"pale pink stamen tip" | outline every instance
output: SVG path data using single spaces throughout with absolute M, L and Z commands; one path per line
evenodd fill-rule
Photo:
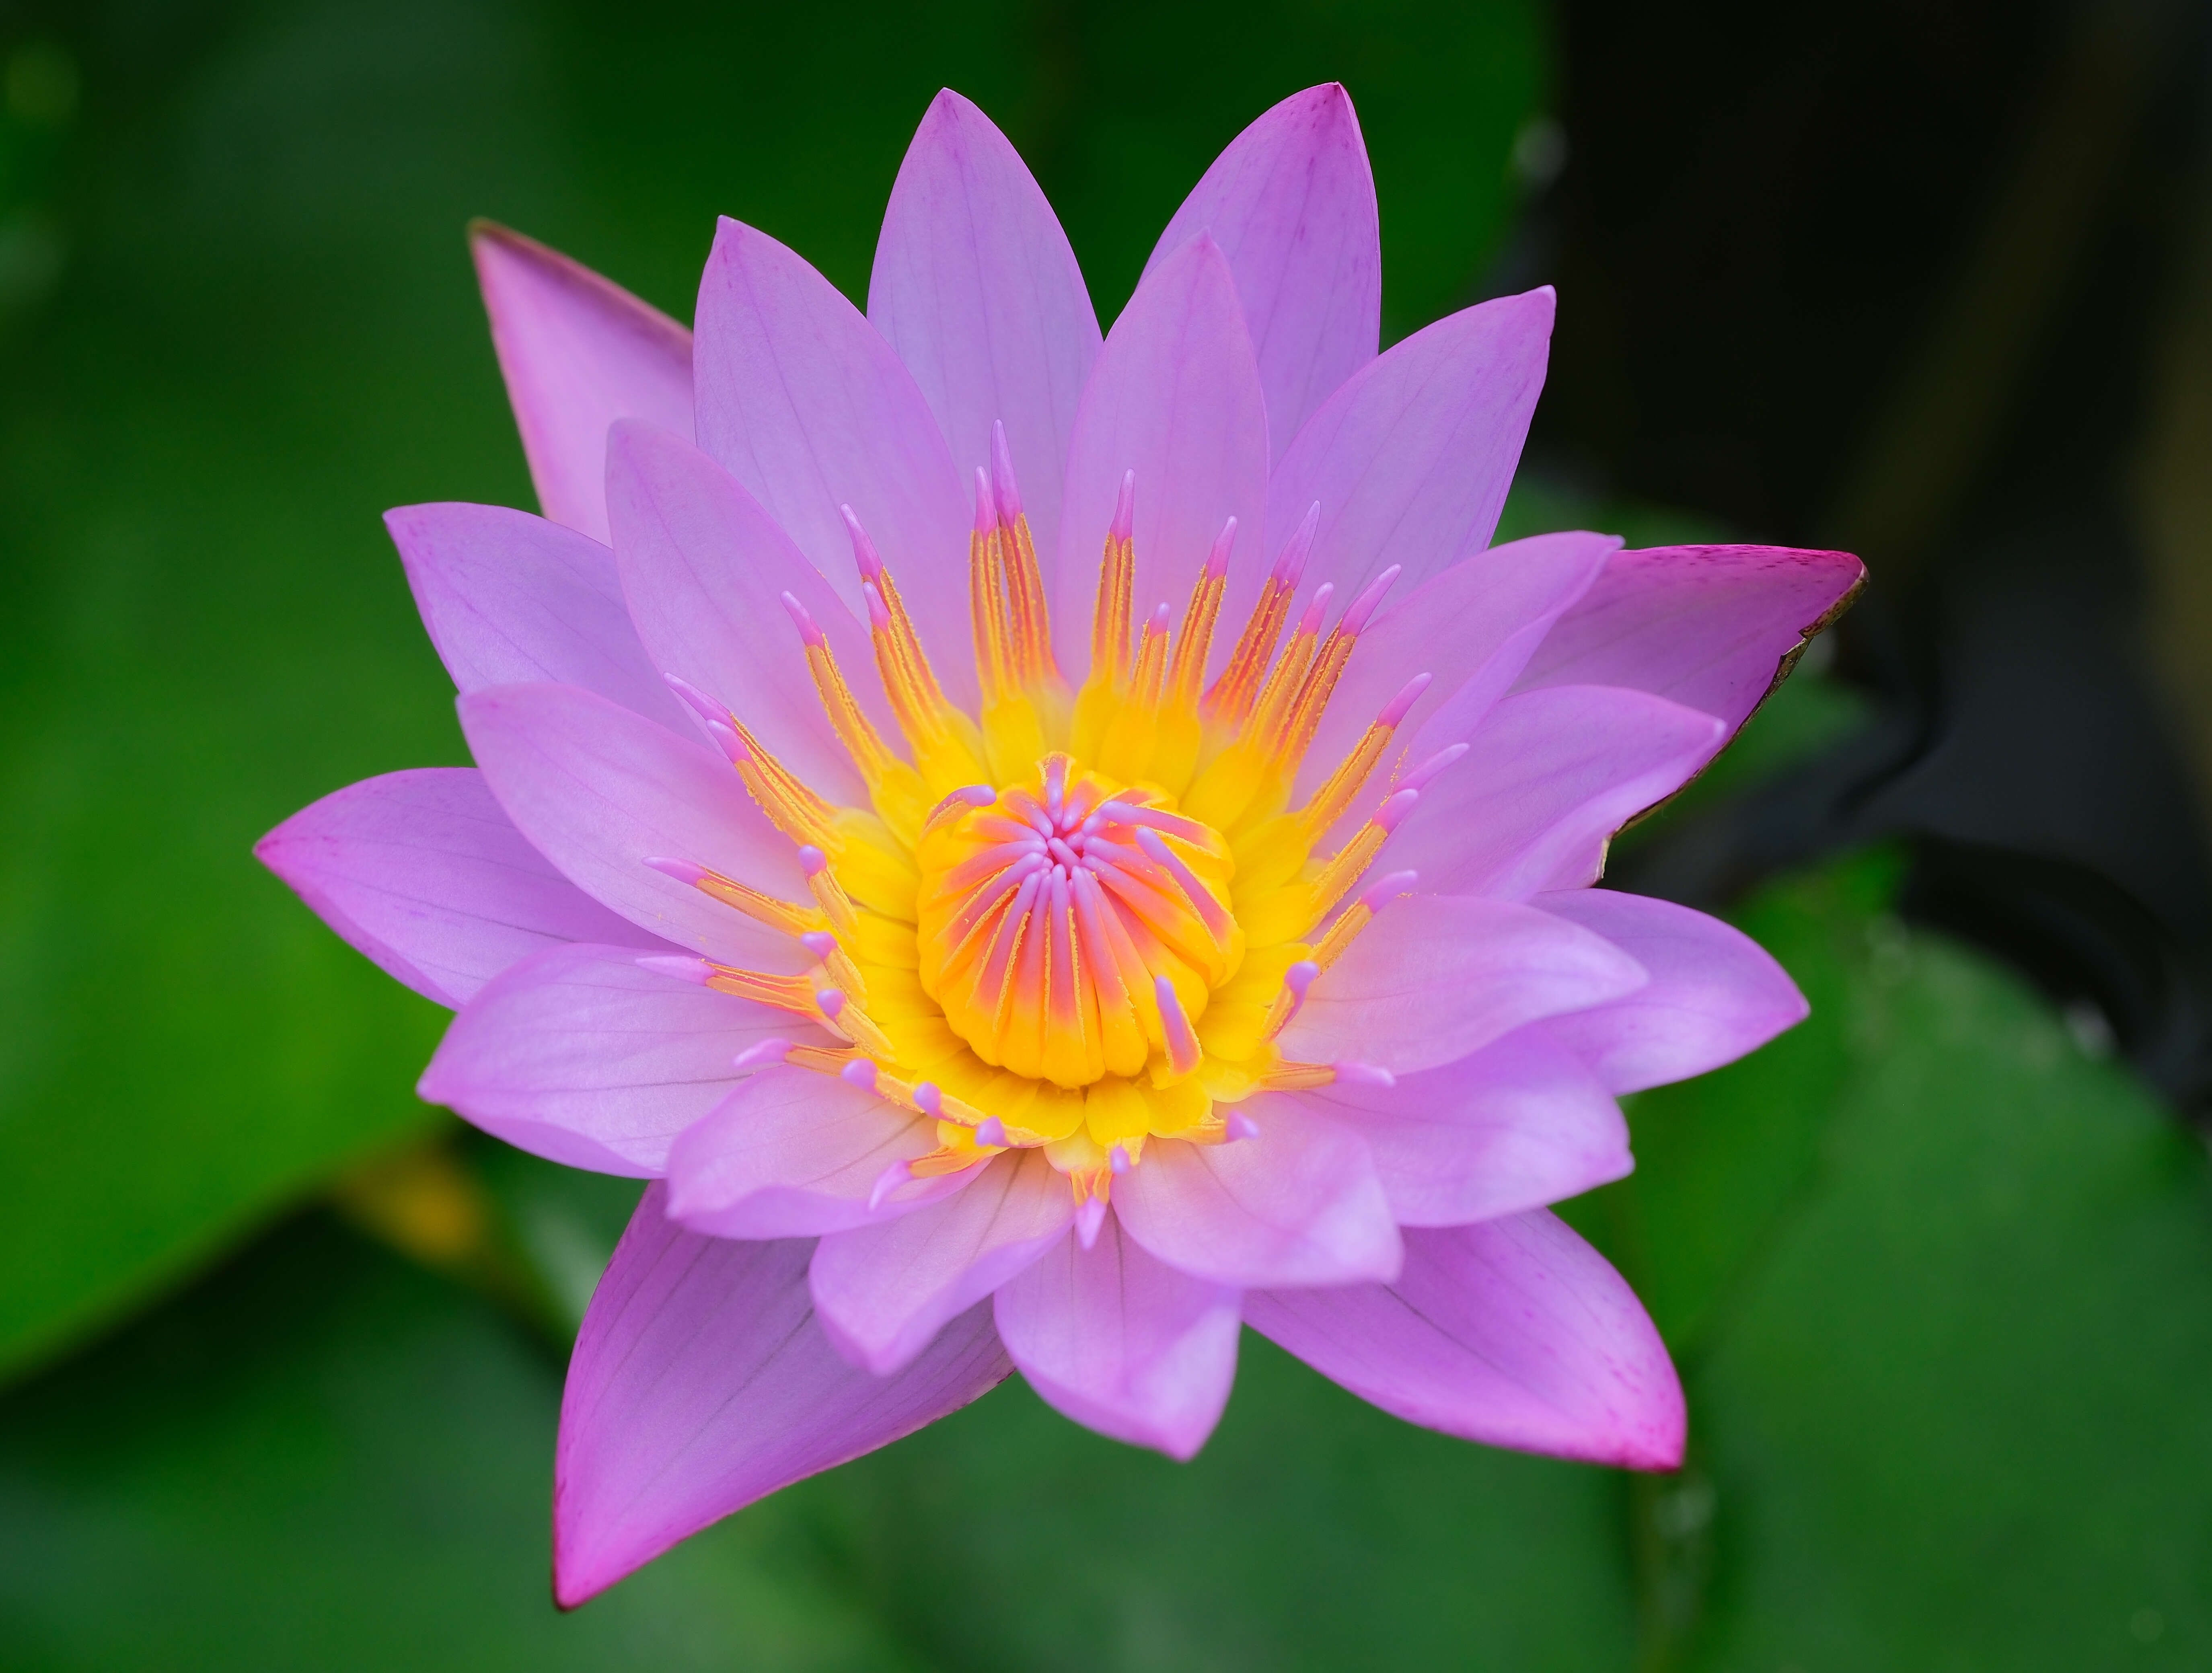
M 1009 525 L 1022 515 L 1023 510 L 1003 423 L 995 419 L 993 423 L 991 442 L 992 484 L 1000 519 Z
M 658 955 L 641 957 L 634 961 L 641 968 L 698 985 L 705 986 L 714 975 L 714 966 L 705 959 L 687 956 Z
M 1164 636 L 1168 632 L 1172 620 L 1171 606 L 1164 601 L 1158 605 L 1148 623 L 1146 632 Z
M 799 847 L 797 855 L 804 873 L 811 879 L 827 869 L 828 861 L 823 850 L 816 846 L 809 844 Z
M 998 799 L 998 791 L 990 785 L 979 783 L 961 788 L 951 793 L 952 796 L 965 802 L 972 807 L 980 808 L 992 806 Z
M 1301 579 L 1316 532 L 1321 508 L 1316 500 L 1310 507 L 1300 524 L 1281 551 L 1271 572 L 1273 581 L 1294 590 Z
M 793 593 L 787 591 L 781 594 L 781 601 L 807 644 L 814 648 L 826 648 L 827 642 L 826 635 Z
M 1388 1088 L 1395 1086 L 1395 1077 L 1388 1070 L 1377 1066 L 1355 1062 L 1339 1062 L 1330 1066 L 1338 1081 L 1346 1084 Z
M 726 706 L 717 703 L 689 682 L 672 673 L 663 673 L 664 681 L 684 702 L 709 723 L 726 723 L 730 712 Z
M 980 537 L 987 537 L 993 532 L 996 521 L 994 503 L 988 478 L 984 468 L 979 465 L 975 471 L 976 500 L 975 533 Z
M 823 1016 L 833 1019 L 839 1015 L 849 1002 L 848 995 L 840 989 L 826 988 L 815 993 L 814 997 L 818 1010 Z
M 1238 520 L 1231 514 L 1226 520 L 1224 527 L 1210 551 L 1206 567 L 1206 575 L 1211 579 L 1218 579 L 1226 573 L 1238 525 Z
M 687 885 L 696 885 L 708 874 L 707 869 L 689 861 L 665 856 L 646 856 L 642 861 L 645 866 Z
M 871 1211 L 878 1209 L 891 1192 L 910 1181 L 913 1177 L 908 1162 L 902 1160 L 888 1165 L 875 1181 L 869 1195 L 868 1205 Z
M 1373 823 L 1386 833 L 1393 832 L 1408 814 L 1419 799 L 1419 791 L 1407 788 L 1400 790 L 1387 799 L 1374 817 Z
M 1154 978 L 1155 1000 L 1160 1013 L 1169 1066 L 1177 1074 L 1186 1074 L 1196 1069 L 1202 1057 L 1196 1037 L 1170 979 L 1162 975 Z
M 1401 787 L 1408 790 L 1422 789 L 1437 775 L 1455 763 L 1469 751 L 1470 745 L 1462 742 L 1449 746 L 1407 773 L 1401 782 Z
M 1334 590 L 1333 583 L 1324 583 L 1318 590 L 1301 619 L 1297 632 L 1310 636 L 1317 635 L 1328 604 Z
M 722 721 L 709 718 L 704 722 L 708 732 L 730 763 L 734 765 L 745 765 L 750 761 L 750 752 L 734 728 Z
M 1116 1144 L 1109 1153 L 1109 1165 L 1110 1171 L 1117 1176 L 1126 1174 L 1133 1164 L 1124 1145 Z
M 1171 865 L 1171 855 L 1164 842 L 1156 831 L 1148 827 L 1139 826 L 1134 830 L 1134 840 L 1140 851 L 1148 858 L 1163 866 Z
M 1288 967 L 1285 974 L 1285 985 L 1301 1002 L 1304 999 L 1312 983 L 1322 972 L 1317 962 L 1310 959 L 1297 961 Z
M 1360 903 L 1371 913 L 1377 913 L 1390 901 L 1410 891 L 1418 880 L 1418 872 L 1408 870 L 1388 874 L 1362 895 Z
M 1416 674 L 1378 715 L 1377 725 L 1394 728 L 1400 724 L 1431 682 L 1433 677 L 1426 672 Z
M 1077 1209 L 1075 1220 L 1077 1233 L 1082 1248 L 1087 1251 L 1094 1247 L 1103 1226 L 1107 1207 L 1105 1200 L 1094 1196 L 1086 1199 Z
M 1347 634 L 1357 634 L 1363 630 L 1401 571 L 1402 565 L 1392 565 L 1387 569 L 1359 594 L 1345 615 L 1342 627 Z
M 1109 537 L 1117 541 L 1125 541 L 1132 538 L 1133 520 L 1134 471 L 1126 471 L 1119 490 L 1116 506 Z
M 863 591 L 872 629 L 879 631 L 890 627 L 892 618 L 880 593 L 872 579 L 863 582 Z
M 1234 1111 L 1229 1116 L 1226 1125 L 1228 1139 L 1232 1141 L 1255 1139 L 1260 1135 L 1260 1129 L 1256 1122 L 1249 1116 L 1240 1111 Z
M 933 1118 L 941 1116 L 943 1104 L 943 1093 L 934 1083 L 923 1081 L 916 1083 L 913 1088 L 911 1096 L 915 1107 L 924 1114 Z
M 872 1090 L 875 1086 L 878 1076 L 878 1067 L 872 1060 L 862 1058 L 848 1062 L 839 1070 L 840 1079 L 850 1085 L 866 1090 Z
M 767 1064 L 781 1063 L 793 1048 L 793 1042 L 779 1037 L 772 1037 L 757 1043 L 735 1056 L 732 1061 L 732 1068 L 742 1072 Z
M 1007 1134 L 1002 1121 L 997 1116 L 988 1116 L 976 1126 L 974 1135 L 975 1144 L 980 1147 L 1005 1147 L 1008 1141 Z
M 879 557 L 850 505 L 841 505 L 839 508 L 853 545 L 856 564 L 864 581 L 872 582 L 879 577 L 883 566 Z
M 799 941 L 803 947 L 817 959 L 827 959 L 838 946 L 834 935 L 826 931 L 810 931 L 800 935 Z

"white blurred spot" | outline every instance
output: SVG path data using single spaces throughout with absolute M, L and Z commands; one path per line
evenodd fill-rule
M 1557 179 L 1569 161 L 1570 145 L 1565 127 L 1554 118 L 1540 114 L 1525 122 L 1514 137 L 1509 167 L 1513 178 L 1532 194 L 1541 192 Z

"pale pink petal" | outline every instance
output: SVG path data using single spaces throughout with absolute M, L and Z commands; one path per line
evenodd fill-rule
M 1111 330 L 1086 386 L 1071 442 L 1052 608 L 1059 663 L 1073 681 L 1086 672 L 1101 557 L 1126 472 L 1134 471 L 1134 607 L 1139 621 L 1166 601 L 1179 617 L 1229 516 L 1239 520 L 1212 663 L 1224 663 L 1273 560 L 1262 529 L 1269 456 L 1264 395 L 1228 263 L 1210 238 L 1201 234 L 1153 268 Z
M 1287 1058 L 1299 1062 L 1363 1063 L 1400 1074 L 1455 1062 L 1528 1022 L 1616 999 L 1641 987 L 1647 976 L 1637 962 L 1601 937 L 1525 905 L 1476 897 L 1420 895 L 1389 904 L 1319 978 L 1276 1043 Z
M 1610 837 L 1635 816 L 1671 794 L 1709 758 L 1723 732 L 1716 718 L 1625 687 L 1560 687 L 1511 696 L 1497 704 L 1468 739 L 1470 751 L 1428 785 L 1389 849 L 1389 866 L 1416 870 L 1424 887 L 1524 900 L 1541 891 L 1584 886 L 1597 879 Z M 1444 742 L 1433 729 L 1414 745 L 1418 752 Z
M 1256 1136 L 1214 1146 L 1157 1139 L 1147 1145 L 1139 1163 L 1114 1182 L 1113 1208 L 1131 1237 L 1159 1259 L 1195 1276 L 1240 1288 L 1386 1281 L 1396 1275 L 1403 1255 L 1395 1224 L 1367 1147 L 1353 1129 L 1287 1100 L 1268 1110 Z
M 1553 1018 L 1544 1025 L 1545 1032 L 1580 1056 L 1613 1092 L 1628 1092 L 1698 1074 L 1743 1056 L 1807 1017 L 1809 1008 L 1793 981 L 1769 953 L 1740 932 L 1712 917 L 1671 903 L 1601 889 L 1541 894 L 1532 903 L 1598 934 L 1626 952 L 1651 973 L 1651 983 L 1632 995 L 1588 1011 Z
M 1846 605 L 1864 578 L 1864 567 L 1856 557 L 1840 552 L 1747 546 L 1663 548 L 1620 551 L 1576 607 L 1564 617 L 1531 660 L 1521 679 L 1524 688 L 1565 684 L 1611 684 L 1644 690 L 1721 718 L 1731 734 L 1770 690 L 1784 662 L 1812 631 Z
M 1237 1106 L 1267 1135 L 1279 1107 L 1288 1104 L 1319 1110 L 1354 1129 L 1368 1147 L 1394 1219 L 1402 1226 L 1454 1226 L 1520 1212 L 1563 1200 L 1628 1174 L 1632 1165 L 1626 1125 L 1609 1091 L 1577 1057 L 1547 1037 L 1548 1023 L 1522 1028 L 1456 1062 L 1398 1078 L 1391 1087 L 1346 1080 L 1304 1092 L 1265 1094 Z
M 831 284 L 789 249 L 749 227 L 723 219 L 702 283 L 697 313 L 698 441 L 773 517 L 861 620 L 866 609 L 841 506 L 849 504 L 890 569 L 949 697 L 971 709 L 975 701 L 967 597 L 968 538 L 974 515 L 971 496 L 923 395 L 890 346 Z
M 1539 1210 L 1454 1229 L 1408 1231 L 1405 1273 L 1391 1286 L 1255 1293 L 1245 1297 L 1245 1317 L 1255 1329 L 1364 1399 L 1411 1422 L 1494 1445 L 1644 1469 L 1673 1469 L 1681 1460 L 1686 1417 L 1680 1384 L 1660 1338 L 1633 1293 L 1605 1260 L 1553 1214 Z
M 569 1165 L 617 1174 L 654 1177 L 664 1171 L 674 1137 L 702 1118 L 740 1081 L 736 1056 L 772 1037 L 823 1046 L 835 1044 L 824 1032 L 788 1013 L 645 969 L 629 947 L 581 945 L 550 949 L 507 970 L 483 989 L 455 1018 L 417 1086 L 419 1093 L 521 1149 Z
M 1187 1459 L 1195 1454 L 1218 1422 L 1233 1381 L 1239 1324 L 1237 1292 L 1191 1276 L 1148 1256 L 1109 1214 L 1090 1250 L 1072 1232 L 996 1292 L 994 1317 L 1007 1353 L 1038 1394 L 1065 1415 L 1115 1439 Z
M 458 688 L 464 692 L 493 685 L 547 682 L 581 686 L 666 725 L 690 727 L 677 700 L 651 664 L 629 617 L 612 553 L 599 542 L 561 525 L 507 508 L 463 503 L 402 507 L 385 515 L 425 625 Z
M 440 1004 L 458 1007 L 501 970 L 550 946 L 576 941 L 628 944 L 641 950 L 673 951 L 668 944 L 606 909 L 569 882 L 521 836 L 473 769 L 422 769 L 394 773 L 351 785 L 311 805 L 264 836 L 254 853 L 345 940 L 399 981 Z
M 890 1220 L 827 1235 L 817 1249 L 810 1280 L 823 1327 L 849 1359 L 879 1376 L 899 1370 L 924 1349 L 940 1328 L 1013 1277 L 1066 1232 L 1073 1217 L 1073 1197 L 1068 1183 L 1037 1150 L 1004 1153 L 952 1197 Z
M 793 844 L 768 822 L 731 766 L 698 745 L 593 694 L 561 684 L 495 687 L 463 696 L 459 705 L 463 730 L 493 794 L 525 836 L 574 884 L 635 924 L 722 962 L 793 972 L 811 962 L 795 942 L 645 863 L 653 857 L 688 861 L 792 900 L 807 898 Z
M 1268 526 L 1288 531 L 1316 501 L 1322 510 L 1310 561 L 1313 578 L 1334 582 L 1340 599 L 1349 599 L 1387 566 L 1401 566 L 1399 588 L 1408 589 L 1488 544 L 1510 484 L 1543 379 L 1554 307 L 1549 287 L 1464 309 L 1410 337 L 1360 370 L 1316 411 L 1286 450 L 1268 488 Z
M 1431 681 L 1406 714 L 1395 736 L 1414 745 L 1397 752 L 1418 761 L 1466 738 L 1515 680 L 1561 614 L 1583 595 L 1620 543 L 1614 536 L 1564 532 L 1534 537 L 1473 554 L 1385 605 L 1360 636 L 1322 717 L 1296 782 L 1297 797 L 1310 795 L 1357 744 L 1368 727 L 1415 674 L 1428 674 Z M 1346 818 L 1365 818 L 1364 806 L 1348 812 Z
M 664 1187 L 649 1187 L 592 1299 L 576 1342 L 563 1395 L 554 1491 L 554 1591 L 560 1606 L 572 1609 L 697 1530 L 779 1488 L 883 1446 L 963 1406 L 994 1387 L 1011 1370 L 986 1310 L 979 1307 L 939 1334 L 927 1353 L 897 1376 L 880 1379 L 845 1363 L 813 1321 L 806 1283 L 810 1240 L 734 1241 L 695 1236 L 665 1219 Z
M 790 593 L 823 636 L 855 697 L 886 736 L 897 736 L 881 693 L 872 641 L 833 588 L 747 492 L 702 452 L 685 442 L 641 425 L 618 424 L 609 434 L 608 491 L 622 585 L 638 636 L 660 672 L 676 674 L 727 707 L 802 781 L 833 802 L 865 806 L 866 787 L 831 726 L 807 671 L 803 630 L 782 600 Z
M 1049 588 L 1068 445 L 1083 388 L 1100 346 L 1100 332 L 1077 260 L 1048 203 L 1010 143 L 973 102 L 948 89 L 939 93 L 918 129 L 895 182 L 875 254 L 867 315 L 913 374 L 961 466 L 988 465 L 993 423 L 1001 422 Z
M 669 1155 L 670 1215 L 693 1230 L 714 1236 L 747 1238 L 820 1236 L 897 1216 L 961 1189 L 976 1171 L 937 1175 L 884 1189 L 885 1173 L 936 1149 L 935 1125 L 842 1080 L 795 1067 L 777 1066 L 753 1074 L 678 1139 Z
M 1229 260 L 1257 356 L 1276 454 L 1279 454 L 1316 406 L 1376 354 L 1380 319 L 1381 262 L 1375 188 L 1352 104 L 1341 85 L 1330 83 L 1295 94 L 1266 112 L 1224 149 L 1171 220 L 1148 262 L 1147 275 L 1200 231 L 1208 232 Z
M 497 355 L 544 515 L 604 543 L 609 536 L 604 496 L 605 436 L 615 418 L 635 417 L 690 438 L 693 415 L 690 333 L 673 320 L 564 256 L 502 228 L 479 222 L 471 230 L 471 246 Z

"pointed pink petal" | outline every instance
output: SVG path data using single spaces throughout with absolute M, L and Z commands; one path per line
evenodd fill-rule
M 641 1177 L 661 1174 L 675 1136 L 702 1118 L 741 1079 L 732 1064 L 738 1053 L 777 1036 L 817 1045 L 833 1043 L 823 1032 L 785 1013 L 646 970 L 628 947 L 581 945 L 551 948 L 504 972 L 479 993 L 454 1019 L 417 1086 L 420 1095 L 521 1149 L 571 1166 Z
M 1140 1163 L 1115 1182 L 1112 1206 L 1131 1237 L 1163 1262 L 1194 1275 L 1239 1288 L 1383 1281 L 1396 1276 L 1403 1256 L 1396 1227 L 1367 1146 L 1351 1127 L 1285 1100 L 1268 1111 L 1257 1137 L 1216 1146 L 1158 1140 L 1146 1147 Z
M 562 526 L 503 508 L 446 502 L 397 508 L 385 515 L 422 619 L 459 690 L 465 691 L 497 684 L 548 682 L 581 686 L 668 726 L 684 726 L 682 708 L 652 666 L 629 617 L 612 553 L 598 542 Z
M 1265 113 L 1225 149 L 1168 224 L 1147 265 L 1146 275 L 1200 232 L 1209 232 L 1230 263 L 1258 360 L 1275 452 L 1278 457 L 1316 406 L 1377 353 L 1381 295 L 1381 263 L 1375 186 L 1352 101 L 1341 86 L 1331 82 L 1295 94 Z
M 255 854 L 344 939 L 395 978 L 440 1004 L 458 1007 L 501 970 L 550 946 L 573 941 L 611 942 L 666 952 L 669 945 L 602 906 L 560 874 L 517 830 L 473 769 L 426 769 L 399 772 L 359 782 L 319 800 L 273 830 L 256 846 Z
M 1673 1469 L 1680 1461 L 1686 1420 L 1680 1384 L 1658 1335 L 1632 1293 L 1604 1259 L 1555 1217 L 1542 1209 L 1455 1229 L 1408 1231 L 1404 1275 L 1392 1285 L 1248 1294 L 1245 1316 L 1255 1329 L 1362 1397 L 1405 1420 L 1462 1438 L 1520 1450 L 1644 1469 Z
M 1289 1103 L 1321 1111 L 1355 1130 L 1368 1147 L 1394 1219 L 1402 1226 L 1455 1226 L 1525 1211 L 1562 1200 L 1628 1174 L 1632 1165 L 1626 1123 L 1608 1090 L 1573 1054 L 1548 1038 L 1549 1023 L 1521 1029 L 1455 1062 L 1402 1077 L 1389 1087 L 1342 1081 L 1308 1092 L 1263 1095 L 1238 1106 L 1267 1134 L 1279 1106 Z
M 1262 525 L 1269 455 L 1264 395 L 1229 265 L 1211 239 L 1202 234 L 1154 266 L 1106 338 L 1083 397 L 1071 443 L 1058 550 L 1063 554 L 1052 603 L 1056 651 L 1071 681 L 1085 673 L 1103 543 L 1113 520 L 1125 473 L 1134 471 L 1134 611 L 1140 620 L 1165 601 L 1180 612 L 1229 516 L 1239 519 L 1212 665 L 1224 663 L 1275 554 L 1266 549 Z
M 1599 936 L 1527 906 L 1477 897 L 1421 895 L 1389 905 L 1317 980 L 1277 1043 L 1288 1059 L 1323 1063 L 1352 1061 L 1401 1074 L 1453 1062 L 1529 1021 L 1616 999 L 1643 986 L 1646 975 L 1634 960 Z
M 556 1458 L 554 1557 L 556 1599 L 565 1609 L 578 1605 L 697 1530 L 779 1488 L 887 1445 L 967 1404 L 996 1385 L 1011 1369 L 984 1308 L 956 1321 L 902 1374 L 881 1379 L 847 1365 L 814 1323 L 805 1283 L 810 1241 L 726 1241 L 690 1234 L 665 1219 L 664 1187 L 648 1188 L 589 1305 L 569 1366 Z
M 1544 1025 L 1546 1033 L 1581 1056 L 1613 1092 L 1624 1093 L 1696 1075 L 1737 1059 L 1806 1018 L 1810 1008 L 1790 977 L 1765 950 L 1735 928 L 1684 906 L 1604 889 L 1542 894 L 1532 903 L 1598 934 L 1636 958 L 1651 973 L 1651 983 L 1633 995 L 1585 1012 L 1553 1018 Z
M 1769 690 L 1785 657 L 1851 595 L 1864 576 L 1859 559 L 1841 552 L 1737 546 L 1667 548 L 1619 551 L 1595 585 L 1553 630 L 1522 675 L 1522 688 L 1587 684 L 1627 686 L 1656 694 L 1721 718 L 1731 734 Z
M 885 1222 L 824 1236 L 811 1267 L 811 1284 L 823 1327 L 848 1359 L 880 1376 L 898 1370 L 922 1351 L 945 1323 L 998 1289 L 1065 1234 L 1073 1220 L 1073 1196 L 1067 1183 L 1036 1150 L 1003 1153 L 953 1197 Z
M 971 1181 L 973 1171 L 909 1182 L 873 1201 L 885 1171 L 936 1149 L 935 1125 L 841 1080 L 799 1068 L 779 1066 L 754 1074 L 675 1142 L 668 1160 L 670 1216 L 693 1230 L 713 1236 L 746 1238 L 819 1236 L 893 1218 L 957 1191 Z
M 1466 738 L 1515 680 L 1555 623 L 1586 591 L 1619 543 L 1615 536 L 1565 532 L 1530 538 L 1468 556 L 1385 606 L 1363 633 L 1327 708 L 1297 778 L 1297 796 L 1309 796 L 1355 745 L 1366 728 L 1414 673 L 1428 672 L 1432 681 L 1401 723 L 1395 737 L 1413 745 L 1401 752 L 1416 762 Z M 1366 808 L 1346 816 L 1364 819 Z
M 621 581 L 636 630 L 660 673 L 675 673 L 726 705 L 801 780 L 834 802 L 866 805 L 866 787 L 830 723 L 807 671 L 805 640 L 781 599 L 789 592 L 823 631 L 855 697 L 887 736 L 896 737 L 881 690 L 872 641 L 833 588 L 747 492 L 696 447 L 646 427 L 617 423 L 609 436 L 608 490 Z
M 723 962 L 781 971 L 796 970 L 811 962 L 792 940 L 644 863 L 653 856 L 686 860 L 790 899 L 805 899 L 804 881 L 791 843 L 769 823 L 730 766 L 700 746 L 589 692 L 561 684 L 487 688 L 460 698 L 462 728 L 495 797 L 526 837 L 574 883 L 632 922 Z
M 934 99 L 901 165 L 876 249 L 867 315 L 914 375 L 960 465 L 988 465 L 993 422 L 1002 420 L 1048 589 L 1054 572 L 1062 483 L 1078 404 L 1100 345 L 1100 332 L 1076 259 L 1048 201 L 1009 141 L 971 101 L 947 89 Z
M 974 512 L 964 481 L 922 394 L 895 351 L 838 291 L 796 254 L 760 232 L 724 218 L 702 280 L 697 313 L 698 443 L 762 505 L 836 590 L 858 620 L 866 610 L 841 506 L 849 504 L 890 569 L 949 697 L 971 709 L 975 701 L 967 598 L 968 538 Z
M 690 335 L 682 325 L 568 259 L 505 228 L 479 222 L 471 231 L 471 246 L 497 354 L 544 516 L 604 543 L 609 538 L 604 497 L 605 431 L 615 418 L 633 417 L 690 438 L 693 408 Z
M 1398 588 L 1408 589 L 1487 544 L 1500 513 L 1543 380 L 1554 307 L 1549 287 L 1464 309 L 1408 338 L 1359 371 L 1316 411 L 1286 450 L 1268 489 L 1268 527 L 1287 530 L 1318 500 L 1322 511 L 1309 572 L 1349 599 L 1386 567 L 1402 565 Z
M 1072 1232 L 995 1293 L 994 1317 L 1006 1350 L 1041 1397 L 1068 1417 L 1113 1438 L 1187 1460 L 1197 1452 L 1218 1421 L 1233 1381 L 1239 1324 L 1236 1292 L 1194 1278 L 1157 1261 L 1133 1241 L 1110 1214 L 1090 1250 Z
M 1388 849 L 1390 867 L 1416 869 L 1425 887 L 1523 900 L 1541 891 L 1583 886 L 1597 879 L 1610 837 L 1637 814 L 1668 797 L 1708 759 L 1723 731 L 1714 717 L 1626 688 L 1562 687 L 1516 695 L 1501 701 L 1468 738 L 1471 751 L 1428 787 Z M 1431 733 L 1415 749 L 1443 745 L 1443 735 Z

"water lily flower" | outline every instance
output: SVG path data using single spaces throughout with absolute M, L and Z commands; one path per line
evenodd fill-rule
M 956 1410 L 1018 1368 L 1046 1402 L 1103 1433 L 1188 1458 L 1224 1411 L 1243 1325 L 1406 1420 L 1486 1443 L 1651 1469 L 1680 1461 L 1685 1410 L 1657 1333 L 1621 1278 L 1546 1207 L 1629 1171 L 1620 1095 L 1729 1062 L 1805 1014 L 1788 976 L 1741 934 L 1677 905 L 1595 888 L 1610 836 L 1710 761 L 1862 575 L 1848 555 L 1742 546 L 1632 551 L 1590 532 L 1489 545 L 1542 380 L 1554 299 L 1547 289 L 1469 307 L 1380 353 L 1376 200 L 1351 101 L 1327 85 L 1275 106 L 1231 144 L 1167 226 L 1129 303 L 1103 339 L 1067 239 L 1013 148 L 971 102 L 946 91 L 930 106 L 891 191 L 864 315 L 788 248 L 726 219 L 704 272 L 693 334 L 567 259 L 495 227 L 473 234 L 494 338 L 545 517 L 471 504 L 415 506 L 387 520 L 427 627 L 454 680 L 475 769 L 403 771 L 341 789 L 272 831 L 258 852 L 338 933 L 398 979 L 457 1011 L 421 1093 L 538 1156 L 651 1182 L 581 1324 L 562 1410 L 555 1512 L 556 1596 L 574 1605 L 736 1507 Z

